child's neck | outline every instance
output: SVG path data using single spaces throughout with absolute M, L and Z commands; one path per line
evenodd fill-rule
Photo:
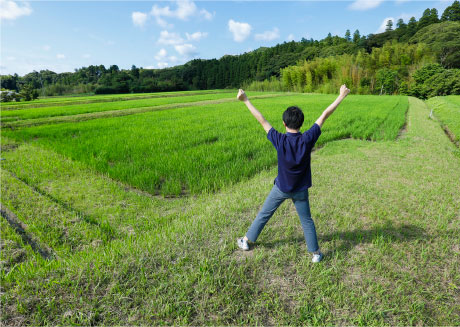
M 299 133 L 300 129 L 294 130 L 296 129 L 291 129 L 286 126 L 286 132 L 293 133 Z

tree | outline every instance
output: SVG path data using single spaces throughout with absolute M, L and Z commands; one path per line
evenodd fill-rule
M 27 84 L 23 86 L 20 92 L 20 96 L 26 101 L 29 101 L 34 100 L 38 98 L 38 92 L 36 89 L 35 90 L 31 84 Z
M 405 24 L 403 19 L 401 18 L 399 19 L 398 20 L 396 25 L 397 27 L 397 29 L 403 29 L 407 27 L 407 25 Z
M 360 33 L 358 29 L 356 30 L 355 31 L 353 35 L 353 43 L 357 44 L 360 40 Z
M 411 17 L 408 23 L 407 27 L 407 31 L 409 35 L 409 37 L 414 35 L 417 31 L 418 23 L 415 17 Z
M 393 29 L 393 22 L 391 19 L 387 21 L 385 32 L 392 31 Z
M 454 1 L 452 5 L 447 7 L 443 13 L 441 19 L 441 21 L 460 21 L 460 2 L 457 0 L 455 1 Z
M 345 38 L 347 41 L 351 41 L 351 34 L 349 29 L 347 29 L 345 34 Z
M 430 25 L 418 31 L 410 40 L 410 42 L 417 43 L 425 43 L 433 50 L 438 60 L 445 68 L 460 68 L 460 40 L 458 36 L 460 35 L 460 22 L 453 22 L 447 21 L 442 23 Z
M 436 8 L 432 8 L 430 14 L 430 20 L 431 24 L 439 23 L 440 21 L 438 16 L 438 12 Z
M 430 10 L 428 7 L 423 13 L 423 14 L 419 21 L 418 28 L 418 29 L 422 29 L 422 28 L 438 22 L 439 22 L 437 9 L 434 8 Z

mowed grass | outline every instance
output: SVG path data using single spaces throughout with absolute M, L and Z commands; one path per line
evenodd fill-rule
M 460 221 L 460 160 L 455 155 L 456 150 L 437 123 L 428 119 L 429 111 L 422 101 L 410 99 L 406 132 L 395 141 L 371 142 L 351 139 L 328 142 L 312 155 L 313 187 L 309 190 L 312 213 L 316 223 L 320 245 L 326 256 L 320 264 L 312 264 L 306 249 L 299 220 L 292 202 L 284 203 L 267 225 L 250 252 L 239 252 L 235 240 L 244 234 L 260 208 L 273 183 L 276 167 L 261 171 L 248 180 L 222 189 L 216 193 L 170 199 L 165 199 L 127 188 L 114 180 L 39 144 L 23 143 L 14 148 L 11 139 L 4 138 L 1 145 L 10 150 L 2 152 L 2 168 L 7 177 L 2 177 L 2 202 L 23 219 L 37 212 L 53 212 L 55 204 L 69 217 L 74 215 L 106 224 L 117 236 L 104 242 L 93 242 L 57 259 L 44 260 L 32 253 L 1 271 L 1 320 L 6 325 L 334 325 L 460 325 L 460 255 L 458 226 Z M 81 226 L 63 223 L 65 232 L 62 237 L 70 241 L 81 234 Z M 9 247 L 10 252 L 23 247 L 18 240 Z M 31 190 L 38 194 L 31 200 L 22 194 L 31 196 Z
M 19 140 L 36 142 L 71 158 L 85 163 L 90 167 L 113 178 L 152 194 L 177 195 L 188 193 L 212 192 L 251 177 L 259 171 L 276 165 L 276 155 L 264 132 L 242 103 L 224 103 L 215 105 L 207 105 L 139 114 L 123 117 L 100 119 L 73 124 L 48 125 L 3 132 L 6 136 Z M 407 97 L 395 97 L 349 96 L 325 127 L 318 146 L 337 139 L 352 138 L 375 140 L 394 140 L 404 122 L 407 105 Z M 283 131 L 281 114 L 290 105 L 298 105 L 304 109 L 305 117 L 304 131 L 311 126 L 321 113 L 336 97 L 329 95 L 292 95 L 266 99 L 258 99 L 253 102 L 279 131 Z
M 428 106 L 433 110 L 435 117 L 439 119 L 440 123 L 447 129 L 450 136 L 455 143 L 459 146 L 460 140 L 460 96 L 452 95 L 451 96 L 437 97 L 432 98 L 427 101 Z

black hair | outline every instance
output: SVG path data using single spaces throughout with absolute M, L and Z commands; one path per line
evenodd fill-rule
M 304 115 L 302 111 L 299 107 L 295 106 L 292 106 L 287 108 L 285 112 L 283 114 L 282 118 L 287 127 L 291 129 L 296 129 L 294 130 L 300 129 L 304 121 Z

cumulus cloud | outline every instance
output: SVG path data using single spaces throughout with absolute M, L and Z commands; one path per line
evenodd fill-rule
M 287 40 L 287 41 L 291 41 L 294 40 L 294 36 L 292 33 L 288 35 Z
M 49 51 L 51 48 L 51 46 L 47 45 L 45 45 L 41 48 L 45 51 Z
M 200 31 L 191 34 L 187 33 L 186 34 L 187 40 L 192 41 L 199 41 L 199 40 L 208 36 L 208 33 L 206 32 L 198 32 Z
M 56 57 L 58 59 L 64 59 L 67 57 L 63 54 L 57 54 Z
M 193 1 L 187 0 L 179 0 L 175 2 L 177 9 L 171 9 L 170 6 L 161 7 L 155 4 L 151 9 L 150 13 L 155 19 L 157 24 L 165 28 L 174 26 L 166 21 L 167 18 L 170 18 L 182 20 L 188 20 L 189 17 L 196 16 L 200 16 L 207 20 L 211 20 L 214 15 L 210 13 L 205 9 L 199 10 Z
M 163 48 L 159 50 L 157 54 L 156 54 L 154 58 L 159 61 L 164 60 L 164 59 L 167 55 L 167 51 Z
M 22 16 L 27 16 L 31 14 L 32 10 L 28 2 L 24 2 L 20 4 L 19 6 L 17 2 L 9 0 L 0 0 L 0 19 L 14 20 L 15 19 Z
M 262 33 L 258 34 L 255 35 L 255 40 L 262 41 L 271 41 L 280 37 L 279 33 L 279 29 L 275 27 L 272 31 L 266 31 Z
M 188 57 L 191 57 L 197 54 L 196 47 L 191 44 L 182 44 L 178 45 L 175 45 L 174 47 L 177 52 L 181 55 Z
M 166 45 L 173 45 L 182 44 L 184 41 L 180 36 L 179 34 L 173 32 L 169 32 L 166 30 L 164 30 L 160 32 L 160 38 L 158 39 L 158 43 Z
M 242 42 L 243 41 L 250 35 L 252 28 L 250 24 L 241 22 L 237 22 L 231 19 L 230 19 L 228 23 L 228 26 L 229 30 L 233 35 L 233 37 L 234 41 L 238 42 Z
M 141 27 L 144 26 L 147 19 L 147 15 L 146 13 L 138 12 L 133 12 L 132 15 L 132 20 L 134 25 L 137 26 Z
M 383 1 L 384 0 L 356 0 L 351 4 L 349 5 L 349 9 L 355 10 L 359 10 L 363 11 L 375 8 L 379 6 Z
M 82 58 L 87 59 L 91 58 L 91 55 L 89 54 L 84 54 L 83 53 Z
M 158 68 L 163 69 L 161 68 L 166 68 L 169 64 L 166 62 L 158 62 L 157 65 Z M 152 68 L 154 68 L 153 66 Z
M 394 27 L 396 23 L 394 18 L 392 17 L 388 17 L 384 19 L 379 28 L 376 32 L 377 33 L 381 33 L 385 31 L 387 23 L 390 20 L 392 20 L 393 24 Z

